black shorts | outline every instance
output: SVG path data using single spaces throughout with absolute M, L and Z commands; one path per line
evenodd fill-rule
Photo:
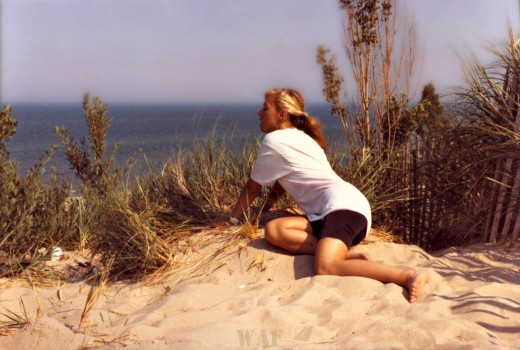
M 349 249 L 358 244 L 366 237 L 367 221 L 364 215 L 350 210 L 339 210 L 330 213 L 320 220 L 310 222 L 314 235 L 320 239 L 326 237 L 336 238 L 339 239 L 346 244 Z

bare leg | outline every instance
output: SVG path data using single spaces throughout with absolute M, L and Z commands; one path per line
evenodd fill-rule
M 370 261 L 358 259 L 347 259 L 348 253 L 348 248 L 343 242 L 337 239 L 327 237 L 322 239 L 318 242 L 316 250 L 315 269 L 316 274 L 347 276 L 356 276 L 365 277 L 377 280 L 384 283 L 395 283 L 408 289 L 411 303 L 415 302 L 420 295 L 422 287 L 428 280 L 428 276 L 427 271 L 418 272 L 414 270 L 405 270 L 388 266 Z
M 358 246 L 354 246 L 349 250 L 345 259 L 345 260 L 354 259 L 359 259 L 363 260 L 372 261 L 371 255 L 364 249 Z
M 294 253 L 313 255 L 315 254 L 316 246 L 318 241 L 317 237 L 312 234 L 312 227 L 306 218 L 302 217 L 282 217 L 268 222 L 265 228 L 265 236 L 268 242 L 276 246 Z M 372 261 L 370 254 L 362 248 L 356 246 L 350 249 L 345 259 L 359 259 Z
M 307 218 L 294 216 L 296 217 L 284 217 L 272 220 L 265 225 L 265 236 L 268 242 L 276 246 L 294 253 L 314 255 L 315 253 L 317 241 L 317 237 L 312 234 L 312 228 Z
M 324 238 L 318 241 L 312 233 L 312 227 L 305 217 L 285 217 L 270 221 L 265 228 L 265 235 L 267 240 L 274 245 L 294 253 L 307 254 L 316 254 L 315 269 L 316 274 L 326 274 L 344 276 L 360 276 L 375 279 L 384 283 L 394 283 L 406 288 L 409 293 L 409 299 L 412 304 L 420 296 L 423 285 L 428 282 L 429 276 L 427 270 L 420 271 L 410 270 L 405 270 L 372 262 L 369 254 L 357 245 L 349 251 L 346 245 L 340 240 L 333 238 Z

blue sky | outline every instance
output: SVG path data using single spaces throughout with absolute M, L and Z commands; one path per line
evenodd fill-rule
M 300 90 L 309 101 L 323 101 L 320 68 L 314 59 L 317 44 L 323 44 L 336 54 L 345 74 L 348 70 L 342 48 L 341 13 L 336 0 L 31 0 L 1 0 L 1 91 L 3 104 L 22 101 L 45 102 L 80 102 L 84 92 L 90 92 L 108 102 L 145 102 L 156 103 L 209 102 L 215 103 L 260 101 L 266 89 L 277 86 L 290 86 Z M 483 47 L 503 43 L 507 38 L 508 27 L 513 26 L 518 33 L 520 13 L 518 0 L 403 0 L 399 3 L 414 19 L 417 32 L 417 51 L 415 93 L 419 95 L 422 86 L 431 80 L 441 93 L 448 93 L 450 87 L 463 85 L 462 61 L 468 61 L 472 53 L 485 62 L 490 56 Z

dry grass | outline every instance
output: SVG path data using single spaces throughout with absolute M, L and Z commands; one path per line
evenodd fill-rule
M 393 233 L 380 229 L 376 228 L 372 228 L 369 233 L 369 236 L 360 244 L 367 244 L 373 242 L 383 242 L 396 243 L 403 244 L 404 242 L 401 238 L 397 236 Z
M 94 306 L 105 289 L 108 281 L 109 275 L 111 268 L 111 263 L 113 263 L 113 260 L 107 262 L 103 267 L 102 265 L 102 270 L 97 273 L 91 281 L 91 286 L 89 290 L 83 310 L 81 315 L 79 324 L 78 325 L 78 329 L 83 330 L 89 326 L 87 316 Z
M 62 276 L 48 267 L 48 252 L 52 246 L 90 251 L 89 269 L 103 272 L 93 282 L 82 318 L 84 322 L 106 283 L 119 279 L 126 279 L 155 282 L 174 274 L 181 279 L 204 275 L 243 251 L 244 243 L 256 237 L 259 225 L 277 215 L 295 215 L 294 203 L 286 199 L 278 202 L 277 211 L 260 216 L 254 211 L 247 213 L 244 224 L 230 229 L 209 229 L 209 220 L 232 206 L 248 177 L 258 149 L 259 140 L 228 133 L 224 139 L 216 127 L 201 141 L 195 141 L 192 147 L 172 155 L 162 168 L 124 182 L 136 156 L 132 156 L 123 167 L 115 163 L 116 148 L 107 157 L 105 139 L 109 130 L 108 107 L 99 99 L 86 96 L 83 103 L 90 134 L 77 144 L 62 126 L 55 131 L 66 150 L 69 162 L 81 182 L 81 199 L 70 199 L 69 182 L 58 178 L 53 171 L 51 184 L 43 184 L 41 177 L 53 151 L 49 150 L 34 167 L 23 176 L 17 175 L 17 164 L 10 160 L 5 144 L 15 132 L 16 125 L 7 106 L 0 114 L 0 276 L 24 276 L 34 285 Z M 395 235 L 409 243 L 418 244 L 427 249 L 439 249 L 447 245 L 460 244 L 474 238 L 479 229 L 492 232 L 484 239 L 517 242 L 520 224 L 517 218 L 520 188 L 518 118 L 518 43 L 512 39 L 510 48 L 498 56 L 498 64 L 491 69 L 476 65 L 466 89 L 459 93 L 461 109 L 454 116 L 444 111 L 432 86 L 426 87 L 419 105 L 412 108 L 406 96 L 387 96 L 385 111 L 371 128 L 376 134 L 376 140 L 366 141 L 366 132 L 352 128 L 345 130 L 359 135 L 345 135 L 350 141 L 350 154 L 340 153 L 329 154 L 334 169 L 345 179 L 360 188 L 373 205 L 375 225 L 385 230 L 373 230 L 371 236 L 379 240 L 396 241 Z M 327 60 L 323 50 L 321 60 L 325 79 L 332 79 L 327 86 L 328 97 L 337 113 L 353 113 L 339 100 L 341 83 L 332 59 Z M 217 244 L 217 250 L 207 251 L 206 246 L 210 241 Z M 384 138 L 392 138 L 387 147 L 380 147 Z M 13 320 L 23 325 L 23 319 L 9 313 Z M 265 192 L 255 205 L 259 206 L 265 197 Z M 259 261 L 254 265 L 261 268 L 266 262 Z
M 11 108 L 7 105 L 0 113 L 0 250 L 0 277 L 16 276 L 28 271 L 40 269 L 45 258 L 40 252 L 54 246 L 64 245 L 72 246 L 76 240 L 77 230 L 75 212 L 65 210 L 65 203 L 69 193 L 70 186 L 67 180 L 58 179 L 53 169 L 50 178 L 50 184 L 44 184 L 41 179 L 45 171 L 44 166 L 54 154 L 55 146 L 46 151 L 37 164 L 32 167 L 22 177 L 17 173 L 18 164 L 10 160 L 4 143 L 15 133 L 16 122 L 11 117 Z
M 251 146 L 245 147 L 240 158 L 228 149 L 226 139 L 217 144 L 216 129 L 202 142 L 195 143 L 192 150 L 180 152 L 169 160 L 157 174 L 151 168 L 148 177 L 137 178 L 131 185 L 121 183 L 122 175 L 128 173 L 130 165 L 122 168 L 113 164 L 117 147 L 108 159 L 104 161 L 105 139 L 111 122 L 107 118 L 107 107 L 96 97 L 91 104 L 87 95 L 84 100 L 85 116 L 89 129 L 89 143 L 82 141 L 80 147 L 67 134 L 63 127 L 57 129 L 57 135 L 65 146 L 68 159 L 82 183 L 83 204 L 79 206 L 80 218 L 81 246 L 89 249 L 102 266 L 111 266 L 107 271 L 107 278 L 111 280 L 124 278 L 154 280 L 164 277 L 179 264 L 177 256 L 179 244 L 187 239 L 192 233 L 207 226 L 208 219 L 231 199 L 248 172 L 242 166 L 241 158 L 252 152 Z M 126 164 L 133 164 L 133 158 Z M 89 144 L 92 150 L 86 149 Z
M 130 343 L 134 343 L 138 340 L 136 336 L 131 334 L 125 335 L 121 337 L 115 337 L 108 335 L 102 334 L 104 335 L 98 335 L 99 339 L 96 339 L 80 347 L 78 350 L 88 350 L 104 348 L 108 346 L 115 347 L 126 347 Z
M 4 319 L 0 321 L 0 332 L 7 333 L 9 329 L 18 328 L 22 328 L 27 325 L 31 323 L 31 320 L 27 313 L 23 300 L 24 299 L 20 299 L 20 305 L 23 312 L 22 314 L 14 312 L 10 310 L 7 310 L 0 312 L 0 316 Z
M 337 68 L 336 57 L 323 47 L 318 47 L 317 58 L 322 69 L 325 98 L 331 105 L 331 111 L 342 123 L 349 146 L 349 155 L 332 158 L 334 168 L 341 176 L 361 189 L 372 204 L 374 222 L 399 236 L 406 242 L 416 244 L 427 250 L 435 250 L 452 245 L 459 245 L 476 238 L 495 243 L 508 241 L 513 245 L 520 237 L 520 219 L 516 214 L 520 209 L 519 85 L 520 67 L 519 42 L 511 32 L 509 44 L 496 52 L 497 61 L 487 68 L 476 62 L 467 68 L 467 85 L 455 94 L 457 111 L 445 111 L 432 84 L 425 85 L 421 100 L 417 106 L 411 107 L 407 86 L 412 77 L 413 50 L 391 50 L 399 43 L 414 43 L 406 38 L 413 35 L 413 28 L 395 26 L 397 1 L 376 1 L 368 3 L 363 1 L 339 1 L 344 14 L 346 58 L 352 69 L 356 91 L 344 91 L 344 79 Z M 395 75 L 394 67 L 403 69 Z
M 508 242 L 514 245 L 520 237 L 520 179 L 520 41 L 516 38 L 512 29 L 510 29 L 509 42 L 505 45 L 495 50 L 496 60 L 491 64 L 485 67 L 477 60 L 466 66 L 466 76 L 467 86 L 457 92 L 459 112 L 467 121 L 465 136 L 474 143 L 470 160 L 467 165 L 467 171 L 473 182 L 470 192 L 472 196 L 476 216 L 482 220 L 476 220 L 481 240 L 495 244 Z M 463 152 L 463 156 L 469 157 L 467 152 Z

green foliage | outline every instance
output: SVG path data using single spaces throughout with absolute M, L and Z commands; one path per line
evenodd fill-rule
M 247 180 L 256 156 L 259 142 L 246 136 L 241 139 L 233 134 L 229 135 L 236 147 L 232 150 L 227 137 L 217 139 L 217 130 L 215 126 L 202 141 L 194 140 L 192 147 L 187 150 L 181 150 L 169 159 L 159 173 L 154 174 L 151 169 L 149 178 L 137 179 L 136 183 L 137 189 L 132 191 L 133 199 L 133 206 L 142 210 L 148 207 L 150 202 L 162 207 L 169 207 L 175 209 L 168 212 L 169 220 L 179 223 L 190 222 L 196 224 L 202 224 L 208 217 L 220 212 L 234 204 L 243 185 Z
M 392 46 L 389 37 L 378 35 L 393 22 L 391 1 L 353 1 L 339 1 L 351 20 L 350 59 L 358 74 L 359 104 L 343 102 L 343 78 L 336 67 L 336 58 L 324 47 L 318 47 L 317 59 L 322 68 L 325 97 L 346 131 L 350 154 L 330 152 L 331 164 L 339 175 L 359 188 L 372 204 L 374 221 L 410 242 L 432 250 L 465 243 L 484 232 L 480 237 L 489 242 L 517 241 L 520 233 L 520 158 L 520 53 L 517 40 L 512 39 L 505 52 L 500 52 L 494 66 L 484 67 L 477 63 L 467 72 L 468 86 L 459 91 L 456 118 L 447 112 L 432 84 L 425 85 L 418 106 L 411 107 L 408 94 L 396 88 L 389 67 L 379 70 L 381 62 L 388 62 L 382 52 Z M 8 105 L 0 113 L 0 277 L 19 275 L 29 270 L 33 273 L 40 269 L 50 247 L 85 248 L 92 252 L 92 260 L 103 264 L 103 282 L 123 277 L 142 279 L 162 275 L 179 266 L 179 247 L 188 247 L 192 232 L 207 229 L 208 219 L 233 205 L 251 170 L 258 148 L 258 140 L 240 139 L 240 151 L 230 148 L 228 139 L 218 139 L 216 127 L 201 141 L 195 140 L 192 148 L 175 153 L 158 172 L 150 168 L 148 176 L 137 177 L 130 183 L 123 182 L 137 156 L 137 151 L 123 167 L 115 163 L 118 145 L 107 158 L 106 136 L 111 125 L 107 108 L 98 97 L 91 100 L 87 94 L 82 101 L 89 135 L 76 142 L 62 125 L 54 130 L 65 149 L 70 166 L 81 181 L 82 198 L 70 198 L 70 182 L 57 177 L 55 168 L 51 172 L 51 183 L 43 184 L 44 166 L 53 155 L 54 147 L 46 151 L 39 161 L 23 176 L 18 176 L 18 164 L 10 160 L 5 143 L 15 134 L 17 124 Z M 294 204 L 286 200 L 279 209 L 288 209 Z M 236 145 L 238 137 L 231 135 L 232 143 Z
M 3 142 L 14 135 L 16 122 L 11 116 L 11 109 L 7 106 L 1 114 L 2 148 L 0 163 L 0 276 L 15 276 L 31 270 L 31 274 L 43 272 L 50 247 L 60 246 L 66 249 L 86 249 L 92 253 L 92 258 L 104 265 L 103 269 L 111 280 L 123 277 L 141 279 L 161 276 L 179 263 L 176 257 L 178 244 L 195 231 L 207 226 L 208 219 L 234 203 L 242 185 L 247 179 L 257 152 L 258 140 L 252 141 L 246 137 L 241 140 L 239 150 L 231 149 L 227 139 L 218 140 L 216 127 L 201 141 L 195 141 L 191 149 L 180 151 L 169 160 L 159 172 L 151 170 L 148 177 L 136 177 L 133 183 L 123 183 L 124 176 L 128 173 L 137 153 L 130 158 L 124 167 L 114 163 L 117 149 L 106 159 L 106 137 L 111 123 L 107 116 L 107 108 L 98 97 L 91 101 L 87 94 L 83 102 L 88 130 L 88 140 L 84 136 L 78 145 L 64 127 L 56 127 L 56 135 L 64 146 L 71 167 L 81 181 L 81 197 L 70 197 L 70 182 L 56 177 L 56 169 L 51 170 L 50 183 L 43 183 L 44 166 L 52 156 L 55 148 L 49 149 L 23 177 L 18 176 L 17 163 L 10 161 Z M 235 145 L 239 138 L 231 134 Z
M 107 195 L 101 195 L 92 189 L 93 193 L 87 194 L 88 204 L 84 219 L 84 231 L 88 232 L 88 246 L 104 265 L 110 263 L 110 280 L 123 277 L 140 279 L 157 277 L 166 273 L 178 264 L 176 246 L 196 231 L 207 228 L 208 219 L 228 206 L 234 203 L 242 185 L 246 181 L 256 154 L 258 142 L 251 143 L 245 140 L 240 153 L 230 149 L 227 139 L 217 140 L 215 127 L 202 141 L 195 141 L 190 150 L 180 151 L 169 160 L 158 173 L 150 168 L 148 176 L 139 177 L 123 191 L 112 191 Z
M 469 144 L 466 165 L 467 173 L 474 183 L 471 193 L 475 200 L 475 216 L 481 218 L 478 222 L 482 240 L 493 243 L 517 242 L 520 237 L 520 218 L 517 214 L 520 210 L 520 65 L 520 51 L 519 42 L 511 29 L 508 44 L 495 51 L 496 60 L 487 67 L 476 61 L 466 67 L 466 86 L 457 91 L 458 112 L 464 121 L 464 138 L 469 140 Z
M 7 151 L 4 143 L 10 140 L 11 138 L 16 132 L 17 121 L 11 117 L 12 113 L 11 107 L 7 104 L 1 112 L 0 110 L 0 161 L 5 161 L 7 157 Z
M 402 148 L 410 139 L 412 133 L 416 131 L 418 122 L 417 117 L 410 109 L 409 101 L 407 96 L 401 95 L 398 100 L 395 96 L 392 96 L 389 104 L 389 108 L 382 119 L 381 130 L 383 140 L 393 140 L 380 146 L 383 152 L 383 157 L 386 158 L 393 152 Z
M 357 30 L 354 42 L 354 46 L 361 46 L 363 45 L 372 46 L 377 44 L 380 38 L 378 31 L 378 22 L 388 22 L 391 15 L 392 5 L 390 1 L 386 0 L 381 1 L 377 0 L 339 0 L 340 8 L 350 14 L 349 16 L 354 23 Z
M 503 75 L 496 72 L 475 76 L 475 82 L 462 105 L 472 112 L 459 113 L 460 121 L 448 115 L 432 84 L 425 85 L 418 106 L 411 107 L 407 90 L 401 88 L 401 82 L 409 82 L 412 74 L 406 59 L 414 60 L 405 53 L 413 51 L 405 48 L 395 49 L 395 43 L 409 43 L 405 36 L 414 32 L 398 32 L 394 2 L 379 0 L 364 1 L 340 0 L 340 6 L 345 15 L 345 49 L 357 89 L 348 102 L 341 101 L 346 95 L 343 84 L 344 80 L 336 67 L 336 58 L 323 46 L 318 47 L 317 60 L 322 69 L 325 99 L 331 104 L 331 113 L 338 117 L 345 131 L 350 153 L 344 162 L 333 159 L 333 166 L 344 179 L 354 184 L 363 191 L 372 205 L 374 222 L 399 235 L 407 242 L 418 244 L 427 249 L 437 249 L 453 244 L 459 244 L 473 238 L 480 221 L 475 215 L 476 201 L 483 193 L 473 191 L 479 179 L 492 176 L 472 172 L 483 158 L 482 146 L 488 142 L 497 145 L 491 134 L 471 132 L 467 125 L 476 120 L 486 120 L 496 138 L 507 142 L 509 150 L 501 146 L 502 153 L 512 155 L 513 136 L 507 134 L 512 128 L 514 118 L 502 118 L 503 115 L 516 115 L 513 103 L 495 88 L 503 86 L 513 86 L 511 77 L 506 84 L 495 80 Z M 515 61 L 509 60 L 504 70 L 509 77 L 519 76 Z M 516 163 L 512 162 L 504 167 L 513 168 Z M 392 67 L 404 68 L 396 73 Z M 505 196 L 508 201 L 516 195 Z M 394 57 L 393 52 L 402 54 Z
M 55 134 L 64 147 L 71 168 L 81 181 L 84 186 L 97 191 L 100 195 L 105 195 L 117 189 L 121 182 L 122 178 L 128 174 L 139 152 L 139 150 L 130 158 L 125 166 L 120 166 L 115 163 L 115 157 L 120 145 L 116 145 L 113 151 L 109 157 L 105 160 L 106 144 L 106 136 L 112 122 L 107 118 L 108 106 L 103 104 L 100 98 L 94 97 L 91 103 L 89 94 L 85 94 L 83 102 L 84 113 L 89 132 L 89 142 L 84 138 L 82 138 L 79 145 L 68 133 L 64 126 L 57 126 L 55 129 Z
M 166 271 L 174 265 L 175 249 L 171 243 L 175 240 L 179 225 L 165 221 L 161 222 L 154 212 L 146 211 L 139 211 L 131 208 L 128 198 L 124 193 L 112 193 L 102 196 L 90 196 L 89 205 L 87 216 L 89 234 L 87 247 L 91 249 L 93 254 L 101 263 L 105 267 L 109 268 L 107 274 L 111 280 L 122 278 L 142 279 L 154 274 Z
M 342 121 L 346 119 L 349 111 L 346 107 L 342 105 L 340 97 L 341 92 L 343 89 L 343 84 L 344 80 L 343 76 L 339 73 L 336 62 L 336 56 L 330 54 L 329 56 L 330 50 L 326 49 L 323 45 L 319 45 L 317 49 L 317 56 L 316 58 L 322 69 L 322 79 L 324 86 L 323 91 L 326 101 L 330 103 L 331 107 L 331 114 L 338 117 Z
M 415 107 L 413 111 L 416 116 L 417 122 L 420 127 L 417 128 L 417 134 L 422 135 L 431 132 L 440 131 L 447 128 L 452 128 L 451 122 L 450 118 L 446 115 L 444 106 L 441 103 L 438 95 L 435 91 L 435 89 L 432 83 L 428 83 L 423 89 L 422 95 L 419 104 Z
M 11 117 L 12 113 L 10 106 L 6 106 L 0 114 L 0 128 L 1 132 L 0 155 L 0 277 L 19 274 L 27 268 L 39 264 L 43 254 L 41 248 L 48 249 L 56 244 L 73 245 L 76 238 L 77 229 L 73 216 L 73 212 L 66 209 L 65 203 L 69 194 L 70 186 L 67 181 L 59 182 L 53 171 L 50 185 L 44 185 L 41 178 L 45 171 L 44 166 L 54 154 L 55 146 L 47 150 L 37 163 L 21 178 L 18 174 L 18 164 L 9 159 L 9 155 L 3 142 L 7 140 L 15 134 L 16 121 Z
M 338 117 L 345 131 L 353 161 L 358 165 L 364 162 L 365 157 L 369 155 L 372 161 L 378 162 L 380 158 L 389 158 L 389 150 L 395 149 L 405 142 L 413 130 L 414 122 L 409 110 L 409 84 L 413 61 L 413 27 L 406 33 L 406 17 L 398 17 L 396 1 L 382 0 L 361 1 L 357 0 L 342 1 L 338 2 L 344 14 L 344 46 L 356 89 L 352 92 L 344 90 L 343 79 L 336 65 L 336 57 L 325 48 L 319 45 L 317 52 L 317 60 L 322 69 L 325 98 L 331 105 L 331 113 Z
M 336 67 L 335 57 L 321 46 L 318 50 L 318 60 L 323 70 L 324 92 L 333 112 L 343 124 L 352 154 L 330 153 L 331 164 L 339 175 L 359 188 L 372 204 L 375 223 L 389 229 L 409 242 L 431 250 L 468 242 L 482 227 L 490 233 L 485 240 L 517 239 L 516 233 L 520 224 L 513 221 L 520 205 L 519 112 L 518 53 L 514 50 L 500 56 L 498 71 L 478 66 L 471 76 L 469 88 L 459 93 L 461 109 L 457 110 L 458 120 L 447 113 L 431 83 L 425 86 L 419 104 L 412 108 L 406 93 L 387 94 L 384 103 L 371 105 L 364 112 L 340 100 L 343 80 Z M 184 246 L 193 232 L 207 228 L 208 219 L 233 205 L 251 170 L 258 148 L 258 140 L 242 139 L 238 152 L 230 147 L 227 139 L 218 140 L 216 128 L 201 141 L 195 140 L 192 149 L 180 151 L 171 157 L 160 171 L 149 170 L 148 176 L 137 177 L 130 184 L 122 181 L 129 172 L 137 153 L 123 167 L 115 163 L 117 148 L 106 158 L 106 138 L 111 122 L 107 117 L 108 109 L 98 97 L 92 100 L 86 95 L 83 103 L 89 134 L 77 144 L 64 127 L 56 127 L 56 135 L 64 146 L 71 167 L 82 182 L 82 198 L 70 199 L 70 183 L 57 177 L 53 169 L 49 185 L 41 181 L 45 164 L 53 156 L 54 148 L 48 150 L 24 176 L 19 176 L 17 163 L 11 161 L 4 143 L 14 135 L 17 126 L 8 106 L 0 114 L 0 276 L 11 276 L 39 269 L 45 256 L 45 249 L 58 245 L 72 249 L 79 247 L 92 251 L 92 259 L 104 265 L 107 279 L 126 277 L 142 279 L 162 275 L 179 266 L 179 247 Z M 371 29 L 367 26 L 365 40 L 372 44 Z M 364 113 L 372 110 L 375 119 L 366 119 Z M 294 203 L 286 201 L 280 209 L 289 209 Z M 367 7 L 360 14 L 365 17 L 371 10 Z M 231 135 L 232 143 L 236 145 L 238 137 Z

